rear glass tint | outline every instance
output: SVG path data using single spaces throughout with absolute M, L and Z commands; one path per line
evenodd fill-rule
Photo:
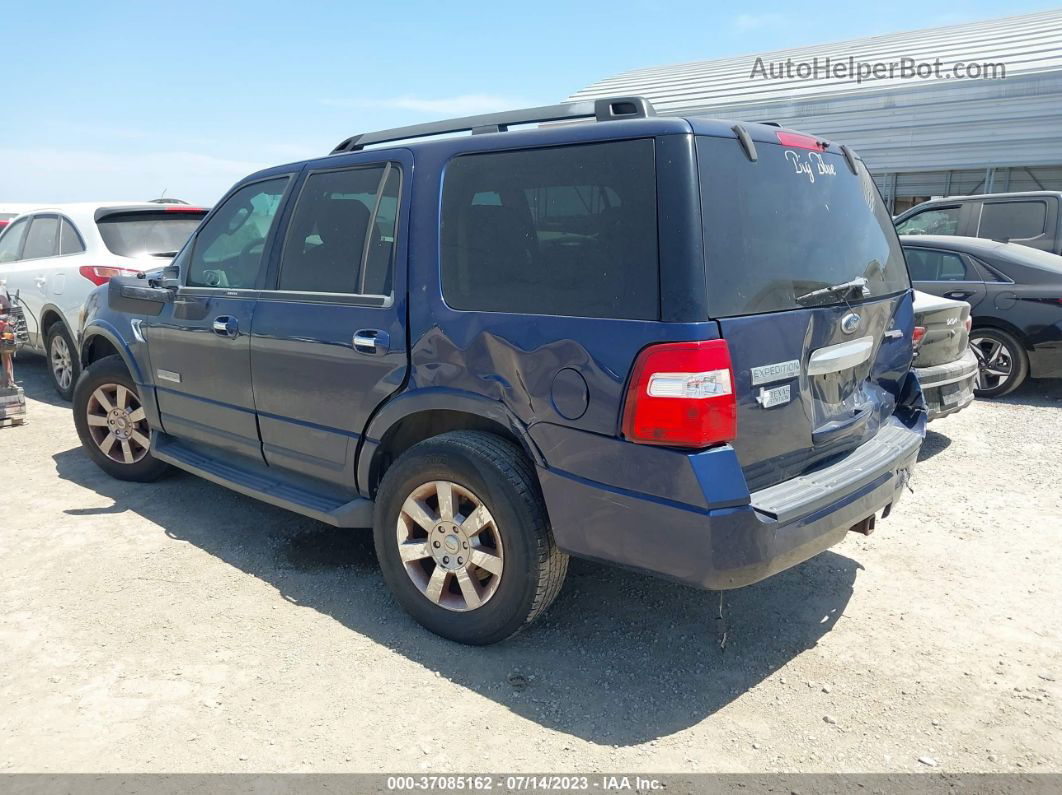
M 122 212 L 106 215 L 97 222 L 102 239 L 110 252 L 119 256 L 133 257 L 153 255 L 174 255 L 184 244 L 198 226 L 205 212 L 150 211 L 146 212 Z
M 909 286 L 904 259 L 891 219 L 868 172 L 860 162 L 858 175 L 851 173 L 844 156 L 757 142 L 758 161 L 750 161 L 734 138 L 697 137 L 708 281 L 709 311 L 716 317 L 772 312 L 816 305 L 843 303 L 844 299 L 831 294 L 800 303 L 799 296 L 861 277 L 866 278 L 870 298 L 901 292 Z
M 1045 232 L 1047 205 L 1042 201 L 1019 201 L 1017 202 L 999 202 L 985 203 L 982 209 L 979 226 L 978 237 L 1002 241 L 1031 239 L 1039 236 Z
M 659 314 L 659 291 L 654 143 L 649 139 L 461 156 L 448 165 L 443 189 L 441 263 L 443 291 L 447 304 L 458 309 L 533 314 L 644 319 L 656 319 Z

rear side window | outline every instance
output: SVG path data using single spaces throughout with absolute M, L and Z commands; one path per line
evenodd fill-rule
M 102 238 L 109 251 L 115 255 L 128 257 L 151 256 L 174 256 L 197 228 L 205 212 L 164 211 L 114 212 L 102 217 L 97 223 Z
M 60 225 L 60 254 L 65 255 L 83 252 L 85 248 L 78 233 L 70 221 L 62 217 Z
M 0 236 L 0 264 L 18 260 L 21 244 L 29 225 L 28 219 L 22 219 L 7 227 Z
M 1002 241 L 1031 239 L 1040 236 L 1045 230 L 1047 211 L 1047 203 L 1040 201 L 1022 201 L 1018 202 L 1005 202 L 987 203 L 983 205 L 977 237 Z
M 198 233 L 190 260 L 187 286 L 239 289 L 255 288 L 262 267 L 265 246 L 289 178 L 284 176 L 244 186 L 228 197 Z
M 659 292 L 655 160 L 653 141 L 636 140 L 509 152 L 468 155 L 455 158 L 446 169 L 442 203 L 441 260 L 443 294 L 448 305 L 458 309 L 533 314 L 640 319 L 656 319 L 659 315 Z
M 337 171 L 310 173 L 300 194 L 284 246 L 278 285 L 279 290 L 326 293 L 390 295 L 400 173 L 396 167 L 385 164 Z
M 957 235 L 959 227 L 960 205 L 924 210 L 909 217 L 897 225 L 897 233 L 904 235 L 929 234 L 946 235 Z
M 27 235 L 21 259 L 30 259 L 56 256 L 58 252 L 58 218 L 54 216 L 33 216 Z
M 913 281 L 955 281 L 980 280 L 976 274 L 970 273 L 962 257 L 956 254 L 933 249 L 911 248 L 905 249 L 910 277 Z
M 751 162 L 736 139 L 698 136 L 697 143 L 708 284 L 708 307 L 714 317 L 764 313 L 805 307 L 844 303 L 844 297 L 826 289 L 861 278 L 866 280 L 868 299 L 893 294 L 910 287 L 902 251 L 893 224 L 867 169 L 857 160 L 858 173 L 854 175 L 842 155 L 757 142 L 758 159 Z

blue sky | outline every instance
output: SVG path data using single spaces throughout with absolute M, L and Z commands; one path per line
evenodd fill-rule
M 213 203 L 232 182 L 260 167 L 325 153 L 342 138 L 359 131 L 524 105 L 554 103 L 594 80 L 631 68 L 721 57 L 1043 10 L 1056 4 L 973 0 L 960 5 L 895 0 L 886 4 L 733 4 L 701 2 L 432 2 L 246 2 L 239 0 L 161 2 L 35 2 L 7 3 L 0 15 L 0 70 L 5 112 L 0 115 L 0 202 L 149 198 L 166 192 L 198 203 Z

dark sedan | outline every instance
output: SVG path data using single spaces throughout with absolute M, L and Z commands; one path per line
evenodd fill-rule
M 976 395 L 997 398 L 1016 389 L 1027 378 L 1062 378 L 1062 257 L 1020 245 L 958 236 L 917 235 L 900 237 L 906 256 L 911 279 L 917 290 L 971 303 L 973 327 L 969 340 L 979 363 Z

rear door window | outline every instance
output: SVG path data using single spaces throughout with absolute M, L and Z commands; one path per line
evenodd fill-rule
M 28 219 L 21 219 L 6 228 L 0 237 L 0 264 L 15 261 L 20 258 L 19 254 L 22 242 L 29 225 Z
M 905 248 L 910 277 L 914 281 L 980 281 L 979 276 L 970 269 L 963 257 L 955 253 L 932 249 L 918 248 Z
M 102 238 L 108 250 L 115 255 L 130 257 L 153 256 L 174 256 L 197 228 L 206 211 L 191 212 L 183 211 L 133 211 L 112 213 L 101 217 L 97 223 Z
M 51 215 L 39 215 L 32 218 L 22 253 L 22 259 L 32 259 L 56 256 L 58 252 L 58 231 L 59 225 L 57 216 Z
M 282 256 L 278 285 L 279 290 L 322 293 L 387 295 L 391 293 L 391 278 L 400 173 L 396 167 L 381 164 L 341 170 L 311 173 L 304 182 L 287 234 Z
M 867 299 L 894 294 L 909 288 L 907 270 L 893 224 L 867 169 L 857 160 L 858 174 L 853 174 L 842 155 L 757 142 L 758 160 L 750 161 L 737 141 L 731 138 L 697 137 L 708 282 L 708 306 L 713 317 L 755 314 L 845 302 L 841 295 L 824 293 L 812 298 L 807 294 L 861 278 L 866 280 Z
M 904 235 L 930 234 L 945 235 L 958 235 L 961 207 L 957 205 L 924 210 L 909 217 L 897 225 L 897 233 Z
M 1038 237 L 1044 233 L 1047 219 L 1047 204 L 1042 201 L 986 202 L 982 209 L 977 236 L 983 238 L 1002 241 L 1017 240 L 1026 240 Z
M 467 155 L 455 158 L 446 169 L 442 202 L 441 265 L 444 299 L 456 309 L 569 316 L 656 319 L 659 315 L 659 273 L 657 237 L 655 156 L 652 140 L 633 140 L 520 151 Z
M 208 287 L 234 289 L 248 289 L 256 287 L 262 267 L 266 243 L 289 179 L 288 175 L 243 186 L 230 196 L 198 232 L 189 264 L 186 285 L 194 287 Z

